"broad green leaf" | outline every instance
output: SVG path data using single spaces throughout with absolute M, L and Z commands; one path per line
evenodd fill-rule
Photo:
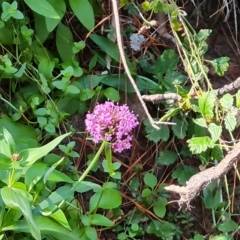
M 0 169 L 11 169 L 13 166 L 12 161 L 10 157 L 2 153 L 0 153 Z M 1 145 L 1 141 L 0 143 Z
M 152 189 L 154 189 L 154 188 L 157 184 L 157 180 L 156 176 L 151 173 L 147 172 L 146 174 L 145 172 L 144 179 L 144 183 Z
M 31 204 L 31 195 L 24 191 L 20 189 L 8 187 L 4 187 L 1 191 L 1 195 L 3 200 L 6 205 L 10 208 L 21 210 L 28 224 L 29 229 L 34 238 L 38 240 L 41 240 L 41 234 L 39 228 L 36 224 L 34 220 L 32 215 Z
M 20 161 L 22 166 L 29 166 L 36 162 L 38 160 L 46 155 L 58 145 L 63 139 L 71 134 L 72 133 L 67 133 L 58 137 L 47 144 L 41 147 L 37 148 L 31 148 L 24 150 L 19 153 L 22 158 Z
M 79 95 L 81 101 L 86 101 L 90 99 L 95 95 L 95 91 L 90 89 L 85 89 L 81 91 Z
M 223 76 L 228 69 L 229 65 L 228 61 L 231 59 L 228 57 L 221 57 L 216 59 L 215 59 L 211 61 L 210 61 L 215 71 L 219 76 Z
M 88 217 L 92 218 L 91 219 L 91 224 L 96 225 L 109 227 L 113 226 L 113 222 L 109 220 L 109 219 L 104 216 L 100 214 L 94 214 Z
M 6 142 L 10 147 L 11 151 L 12 154 L 16 153 L 16 144 L 12 136 L 9 131 L 5 128 L 3 126 L 3 136 Z
M 52 6 L 59 16 L 59 18 L 57 19 L 50 18 L 46 17 L 45 20 L 47 29 L 49 33 L 53 31 L 55 28 L 60 22 L 64 15 L 66 11 L 66 5 L 64 1 L 65 0 L 48 0 L 48 1 Z
M 94 16 L 93 8 L 91 5 L 88 0 L 80 0 L 82 1 L 76 0 L 69 0 L 69 3 L 74 13 L 79 20 L 89 31 L 93 29 L 94 27 L 94 21 L 95 23 Z
M 222 201 L 221 200 L 221 189 L 217 184 L 216 182 L 211 182 L 203 191 L 203 200 L 205 207 L 205 208 L 214 210 L 215 209 L 220 205 Z
M 69 28 L 63 24 L 61 23 L 59 23 L 57 28 L 56 39 L 56 43 L 58 52 L 62 60 L 65 61 L 71 60 L 74 54 L 73 55 L 72 49 L 74 46 L 73 36 Z
M 222 127 L 217 125 L 214 123 L 210 123 L 208 129 L 209 133 L 210 132 L 212 140 L 215 142 L 217 142 L 219 139 L 221 135 L 222 131 Z
M 103 92 L 103 93 L 107 99 L 117 102 L 121 99 L 120 98 L 119 91 L 118 91 L 114 88 L 108 87 L 110 88 L 106 88 Z
M 53 219 L 58 223 L 64 227 L 64 228 L 69 230 L 70 231 L 71 231 L 71 227 L 70 227 L 67 219 L 65 215 L 61 209 L 58 209 L 57 211 L 52 214 L 51 215 L 51 219 Z
M 34 220 L 35 222 L 42 234 L 51 236 L 59 240 L 67 240 L 65 239 L 72 240 L 79 240 L 79 237 L 74 234 L 70 231 L 66 229 L 60 224 L 58 224 L 54 219 L 53 221 L 50 217 L 46 217 L 39 215 L 34 215 Z M 14 224 L 1 229 L 3 230 L 1 231 L 13 231 L 24 232 L 29 233 L 29 227 L 25 220 L 21 220 Z
M 163 218 L 165 216 L 166 212 L 166 206 L 168 202 L 166 198 L 160 198 L 160 200 L 158 202 L 154 204 L 153 209 L 154 212 L 158 217 Z
M 234 99 L 232 95 L 228 93 L 226 94 L 220 99 L 220 103 L 223 109 L 223 110 L 228 111 L 230 111 L 233 105 L 234 101 Z
M 43 74 L 45 78 L 49 78 L 52 77 L 52 73 L 54 69 L 55 65 L 55 61 L 48 58 L 43 58 L 38 61 L 40 61 L 38 65 L 38 71 Z
M 56 11 L 54 9 L 50 3 L 46 0 L 37 1 L 33 0 L 24 0 L 24 1 L 29 7 L 30 8 L 35 12 L 46 17 L 55 19 L 59 19 L 60 17 Z
M 45 199 L 38 205 L 37 210 L 40 211 L 45 210 L 43 209 L 49 208 L 58 204 L 62 201 L 65 200 L 69 199 L 74 198 L 74 192 L 71 188 L 70 186 L 66 185 L 61 187 L 60 187 L 53 192 Z
M 34 128 L 24 125 L 20 123 L 14 122 L 6 115 L 3 115 L 1 119 L 0 120 L 0 133 L 3 133 L 3 128 L 7 129 L 8 131 L 12 136 L 16 145 L 16 151 L 19 152 L 24 149 L 38 146 L 37 138 L 37 134 Z M 0 140 L 0 152 L 10 157 L 11 156 L 11 152 L 7 150 L 9 146 L 6 143 L 4 139 L 4 141 Z
M 97 192 L 91 197 L 90 202 L 90 212 L 92 212 L 98 206 L 99 208 L 106 209 L 113 209 L 118 207 L 121 205 L 122 201 L 121 193 L 118 190 L 114 189 L 104 189 L 103 191 Z
M 70 86 L 67 86 L 66 92 L 68 93 L 75 94 L 79 94 L 80 92 L 80 91 L 77 87 L 73 85 L 68 85 Z
M 110 40 L 104 37 L 100 36 L 96 34 L 91 34 L 90 37 L 90 39 L 98 45 L 101 49 L 103 51 L 112 58 L 116 61 L 118 62 L 120 61 L 120 57 L 118 49 L 117 44 L 114 43 Z
M 203 117 L 208 119 L 212 119 L 214 115 L 213 111 L 215 104 L 216 98 L 217 100 L 216 92 L 214 91 L 210 91 L 208 92 L 204 92 L 200 98 L 199 98 L 198 102 L 200 110 L 201 113 Z
M 46 164 L 42 163 L 35 163 L 27 169 L 25 176 L 25 183 L 28 190 L 30 192 L 31 190 L 40 179 L 42 178 L 46 171 L 47 171 L 48 167 Z
M 200 126 L 204 128 L 207 128 L 208 127 L 205 119 L 203 118 L 196 118 L 198 119 L 193 119 L 193 122 Z
M 225 233 L 227 232 L 231 232 L 236 230 L 237 228 L 238 230 L 238 224 L 235 222 L 231 220 L 225 220 L 225 221 L 220 224 L 219 223 L 218 230 Z
M 237 122 L 236 117 L 232 114 L 229 112 L 228 112 L 225 117 L 224 120 L 225 128 L 231 132 L 236 128 Z
M 210 137 L 206 136 L 204 137 L 194 137 L 190 139 L 187 141 L 189 145 L 190 151 L 194 154 L 199 154 L 205 151 L 209 148 L 213 148 L 215 146 L 214 142 Z
M 102 188 L 101 186 L 95 183 L 84 181 L 83 181 L 79 183 L 78 181 L 73 184 L 73 188 L 72 189 L 77 192 L 82 193 L 92 190 L 96 192 L 98 191 L 99 192 Z
M 87 235 L 89 239 L 94 240 L 98 240 L 99 239 L 97 233 L 96 229 L 94 227 L 88 226 L 89 227 L 85 227 L 85 234 Z
M 173 125 L 172 128 L 173 131 L 176 136 L 180 139 L 184 139 L 186 137 L 186 133 L 188 126 L 188 124 L 186 120 L 177 118 L 178 117 L 173 117 L 172 122 L 176 123 L 176 125 Z M 178 110 L 177 108 L 176 110 Z
M 161 152 L 159 157 L 158 160 L 158 164 L 165 165 L 169 165 L 173 163 L 177 160 L 178 156 L 177 153 L 167 150 L 165 150 Z

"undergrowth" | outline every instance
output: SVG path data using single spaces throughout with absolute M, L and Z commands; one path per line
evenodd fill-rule
M 207 42 L 211 35 L 212 29 L 194 30 L 188 7 L 195 9 L 199 18 L 208 5 L 207 1 L 186 3 L 186 10 L 180 1 L 151 0 L 142 2 L 121 0 L 122 23 L 122 33 L 128 66 L 140 92 L 146 95 L 159 94 L 173 96 L 148 105 L 149 110 L 156 121 L 168 121 L 173 125 L 159 125 L 160 129 L 156 129 L 147 121 L 131 85 L 122 69 L 111 16 L 110 2 L 103 0 L 27 0 L 7 1 L 1 0 L 0 41 L 1 46 L 0 65 L 1 82 L 0 157 L 0 239 L 107 239 L 191 239 L 239 239 L 239 212 L 237 186 L 240 176 L 236 163 L 231 177 L 211 183 L 192 204 L 192 211 L 180 210 L 174 199 L 178 198 L 163 188 L 173 182 L 182 186 L 194 174 L 218 163 L 234 145 L 238 137 L 240 98 L 240 91 L 221 94 L 214 90 L 209 75 L 210 70 L 222 77 L 228 70 L 230 57 L 224 55 L 210 60 L 206 55 L 209 50 Z M 172 35 L 168 46 L 157 34 L 156 13 L 164 13 L 168 19 L 167 28 Z M 230 2 L 225 8 L 235 6 Z M 138 114 L 138 120 L 134 120 L 134 114 Z

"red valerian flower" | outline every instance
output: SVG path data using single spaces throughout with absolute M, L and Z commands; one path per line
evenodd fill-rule
M 107 101 L 105 103 L 96 105 L 92 113 L 87 113 L 85 121 L 86 129 L 90 134 L 92 136 L 95 143 L 99 143 L 101 141 L 106 141 L 111 143 L 111 148 L 116 152 L 121 152 L 126 149 L 130 149 L 131 145 L 132 137 L 130 134 L 135 127 L 139 125 L 137 118 L 129 109 L 128 105 L 121 105 L 123 106 L 115 105 L 113 102 Z

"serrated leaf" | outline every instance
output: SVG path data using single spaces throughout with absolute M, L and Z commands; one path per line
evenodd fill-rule
M 165 125 L 161 125 L 159 130 L 156 129 L 151 126 L 148 120 L 146 120 L 145 119 L 144 124 L 146 127 L 147 136 L 146 137 L 150 140 L 155 142 L 156 143 L 160 141 L 160 140 L 167 141 L 169 138 L 169 132 L 170 134 L 169 128 Z
M 218 226 L 219 231 L 223 232 L 227 233 L 225 232 L 230 232 L 234 231 L 238 228 L 238 224 L 235 222 L 231 220 L 227 220 L 225 221 Z
M 209 148 L 213 148 L 215 145 L 213 141 L 210 137 L 206 136 L 204 137 L 194 137 L 190 139 L 187 141 L 189 145 L 190 151 L 194 154 L 199 154 L 205 151 Z
M 74 13 L 78 19 L 83 25 L 85 27 L 89 30 L 92 30 L 94 27 L 94 21 L 95 23 L 93 8 L 88 0 L 80 0 L 82 1 L 76 0 L 69 0 L 69 3 Z
M 229 113 L 227 113 L 224 119 L 224 122 L 225 128 L 231 132 L 236 128 L 237 122 L 236 118 L 233 114 Z
M 173 163 L 177 160 L 178 155 L 175 153 L 171 151 L 167 150 L 161 152 L 159 157 L 158 159 L 158 163 L 164 165 L 169 165 Z
M 202 127 L 207 128 L 208 128 L 206 121 L 204 118 L 196 118 L 198 119 L 193 119 L 193 122 Z
M 172 120 L 172 122 L 176 123 L 176 125 L 173 125 L 172 128 L 173 131 L 176 136 L 180 139 L 184 139 L 186 136 L 186 132 L 188 127 L 188 123 L 184 120 L 180 119 L 176 117 L 175 116 Z
M 154 189 L 154 188 L 157 184 L 157 180 L 156 176 L 151 173 L 147 172 L 144 176 L 144 183 L 152 189 Z
M 228 61 L 231 59 L 228 57 L 221 57 L 216 59 L 215 59 L 211 61 L 210 61 L 215 71 L 219 76 L 223 76 L 228 69 L 229 65 Z
M 210 123 L 208 129 L 209 133 L 210 132 L 212 140 L 215 142 L 217 142 L 219 139 L 222 133 L 222 127 L 217 125 L 214 123 Z
M 199 97 L 198 103 L 200 110 L 201 113 L 204 118 L 208 119 L 212 119 L 214 115 L 213 113 L 213 109 L 215 105 L 215 102 L 217 98 L 216 93 L 215 91 L 211 91 L 207 92 L 204 92 L 200 98 Z
M 209 37 L 212 31 L 211 29 L 201 29 L 197 34 L 195 38 L 195 41 L 199 43 L 199 42 L 204 41 Z
M 177 179 L 179 184 L 184 185 L 190 178 L 192 176 L 195 174 L 196 174 L 196 170 L 195 170 L 192 168 L 188 166 L 184 165 L 180 165 L 179 167 L 172 172 L 171 176 L 173 179 Z
M 220 99 L 220 103 L 223 109 L 224 110 L 228 111 L 231 110 L 231 109 L 233 105 L 234 100 L 232 95 L 228 93 L 226 94 Z

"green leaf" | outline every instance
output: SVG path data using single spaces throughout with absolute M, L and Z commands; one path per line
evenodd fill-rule
M 220 99 L 220 103 L 223 109 L 223 110 L 228 111 L 230 111 L 233 105 L 234 101 L 234 99 L 232 95 L 228 93 L 226 94 Z
M 101 49 L 103 51 L 112 58 L 116 61 L 118 62 L 120 61 L 120 57 L 117 45 L 110 40 L 106 38 L 95 34 L 91 34 L 90 37 L 90 39 L 96 43 Z
M 236 98 L 236 106 L 239 110 L 240 108 L 240 91 L 239 89 L 235 96 Z
M 13 165 L 11 158 L 6 155 L 2 153 L 0 153 L 0 169 L 10 169 L 14 166 Z
M 188 124 L 186 120 L 177 118 L 178 117 L 173 117 L 172 122 L 177 124 L 175 125 L 173 125 L 172 128 L 174 134 L 180 139 L 184 139 L 186 136 L 186 132 L 188 128 Z
M 144 197 L 148 197 L 152 194 L 152 190 L 148 188 L 144 188 L 141 194 L 143 198 Z
M 6 128 L 12 136 L 15 142 L 16 146 L 16 152 L 19 152 L 24 149 L 38 146 L 37 137 L 37 133 L 34 128 L 24 125 L 20 123 L 14 122 L 6 115 L 3 115 L 0 120 L 0 133 L 3 133 L 3 128 Z M 9 147 L 4 140 L 5 144 L 3 142 L 0 136 L 0 152 L 10 157 L 11 157 L 11 152 L 6 150 L 10 148 Z
M 67 240 L 65 239 L 72 240 L 79 240 L 79 237 L 75 235 L 71 232 L 63 227 L 63 226 L 59 224 L 54 220 L 53 221 L 50 217 L 46 217 L 39 215 L 34 215 L 34 220 L 35 222 L 42 234 L 47 235 L 49 235 L 56 239 L 61 240 Z M 29 233 L 29 228 L 25 220 L 21 220 L 16 223 L 10 226 L 8 226 L 2 229 L 4 231 L 11 231 L 24 232 Z
M 224 120 L 225 127 L 228 131 L 232 132 L 236 127 L 237 123 L 236 117 L 232 114 L 229 112 L 228 112 L 225 117 Z
M 209 62 L 212 64 L 212 65 L 215 71 L 219 76 L 223 76 L 228 69 L 229 65 L 228 61 L 231 59 L 228 57 L 221 57 L 216 59 L 215 59 Z
M 163 218 L 165 216 L 166 212 L 166 206 L 168 202 L 166 198 L 161 198 L 159 202 L 158 200 L 158 202 L 154 204 L 153 209 L 154 212 L 158 217 Z
M 225 233 L 235 231 L 237 228 L 238 230 L 238 224 L 235 222 L 231 220 L 225 220 L 225 221 L 220 224 L 219 223 L 218 230 Z
M 112 220 L 111 222 L 108 218 L 107 218 L 104 216 L 100 214 L 94 214 L 89 216 L 91 219 L 91 224 L 101 226 L 109 227 L 113 226 Z
M 116 89 L 109 87 L 110 88 L 106 88 L 103 92 L 103 93 L 107 99 L 117 102 L 120 100 L 120 96 L 118 91 Z
M 41 147 L 37 148 L 31 148 L 24 150 L 19 153 L 22 158 L 20 161 L 22 166 L 29 166 L 36 162 L 38 160 L 46 155 L 58 145 L 63 139 L 71 134 L 72 133 L 66 133 L 58 137 L 47 144 Z
M 144 176 L 144 183 L 152 189 L 154 189 L 154 188 L 157 184 L 157 180 L 156 176 L 151 173 L 147 172 Z
M 210 35 L 212 31 L 211 29 L 201 29 L 197 34 L 195 37 L 195 41 L 199 43 L 200 42 L 205 41 Z
M 68 93 L 75 94 L 79 94 L 80 92 L 80 91 L 77 87 L 73 85 L 68 85 L 70 86 L 67 86 L 66 92 Z
M 217 98 L 216 93 L 215 91 L 210 91 L 208 92 L 204 92 L 200 98 L 199 98 L 198 102 L 200 110 L 201 113 L 204 118 L 211 119 L 214 117 L 213 111 L 214 105 L 215 107 L 215 102 Z
M 92 227 L 88 226 L 86 227 L 85 228 L 85 233 L 88 237 L 89 239 L 94 240 L 98 240 L 98 237 L 96 229 Z
M 65 0 L 48 0 L 48 1 L 52 6 L 59 16 L 59 18 L 57 19 L 50 18 L 46 17 L 46 19 L 45 17 L 46 27 L 49 33 L 53 31 L 57 26 L 60 22 L 64 15 L 66 11 L 66 5 L 64 1 Z
M 167 165 L 167 166 L 173 163 L 177 160 L 178 156 L 176 153 L 168 150 L 165 150 L 161 152 L 159 157 L 158 160 L 158 164 Z
M 213 148 L 215 146 L 214 142 L 210 137 L 206 136 L 204 137 L 194 137 L 190 139 L 187 141 L 189 145 L 190 151 L 194 154 L 199 154 L 205 151 L 209 148 Z
M 197 173 L 197 171 L 190 167 L 185 165 L 180 165 L 179 167 L 172 172 L 171 176 L 173 179 L 177 179 L 179 184 L 182 185 L 184 185 L 190 178 L 192 176 Z
M 70 226 L 69 225 L 68 221 L 65 215 L 61 209 L 58 209 L 57 211 L 52 214 L 51 213 L 51 218 L 55 220 L 58 223 L 64 227 L 64 228 L 69 230 L 70 231 L 72 230 Z
M 31 208 L 31 195 L 24 191 L 20 189 L 8 187 L 4 187 L 1 191 L 1 195 L 4 202 L 9 208 L 20 210 L 24 216 L 28 224 L 29 229 L 34 238 L 38 240 L 41 240 L 41 234 L 39 228 L 36 224 L 33 218 Z
M 89 31 L 93 29 L 94 27 L 94 15 L 93 8 L 89 2 L 88 0 L 80 0 L 82 1 L 76 0 L 69 0 L 69 3 L 74 13 L 78 19 Z
M 204 128 L 208 128 L 206 121 L 204 118 L 196 118 L 198 119 L 193 119 L 193 122 L 200 126 Z
M 147 135 L 146 137 L 150 140 L 155 142 L 156 143 L 160 141 L 160 140 L 167 141 L 169 139 L 169 135 L 170 133 L 169 128 L 165 125 L 161 125 L 159 130 L 158 130 L 151 126 L 151 123 L 150 125 L 149 120 L 144 120 L 145 129 L 147 133 Z
M 74 192 L 71 188 L 70 186 L 66 185 L 61 187 L 60 187 L 53 192 L 45 199 L 39 204 L 36 210 L 41 211 L 42 211 L 47 208 L 54 206 L 64 200 L 70 199 L 69 200 L 74 198 Z
M 37 1 L 33 0 L 24 0 L 25 3 L 35 12 L 46 17 L 55 19 L 59 19 L 60 17 L 56 11 L 54 9 L 50 3 L 46 0 Z
M 90 202 L 90 209 L 91 213 L 98 205 L 99 208 L 108 209 L 113 209 L 118 207 L 121 205 L 122 201 L 121 193 L 117 190 L 108 188 L 110 189 L 103 189 L 102 191 L 98 192 L 97 192 L 91 197 Z
M 72 49 L 74 46 L 73 36 L 69 28 L 63 24 L 61 23 L 60 22 L 57 28 L 56 39 L 56 41 L 57 49 L 60 56 L 63 61 L 66 61 L 71 60 L 74 54 L 72 51 Z
M 208 129 L 209 133 L 210 132 L 212 140 L 215 142 L 217 142 L 219 139 L 222 133 L 222 127 L 217 125 L 214 123 L 210 123 Z

